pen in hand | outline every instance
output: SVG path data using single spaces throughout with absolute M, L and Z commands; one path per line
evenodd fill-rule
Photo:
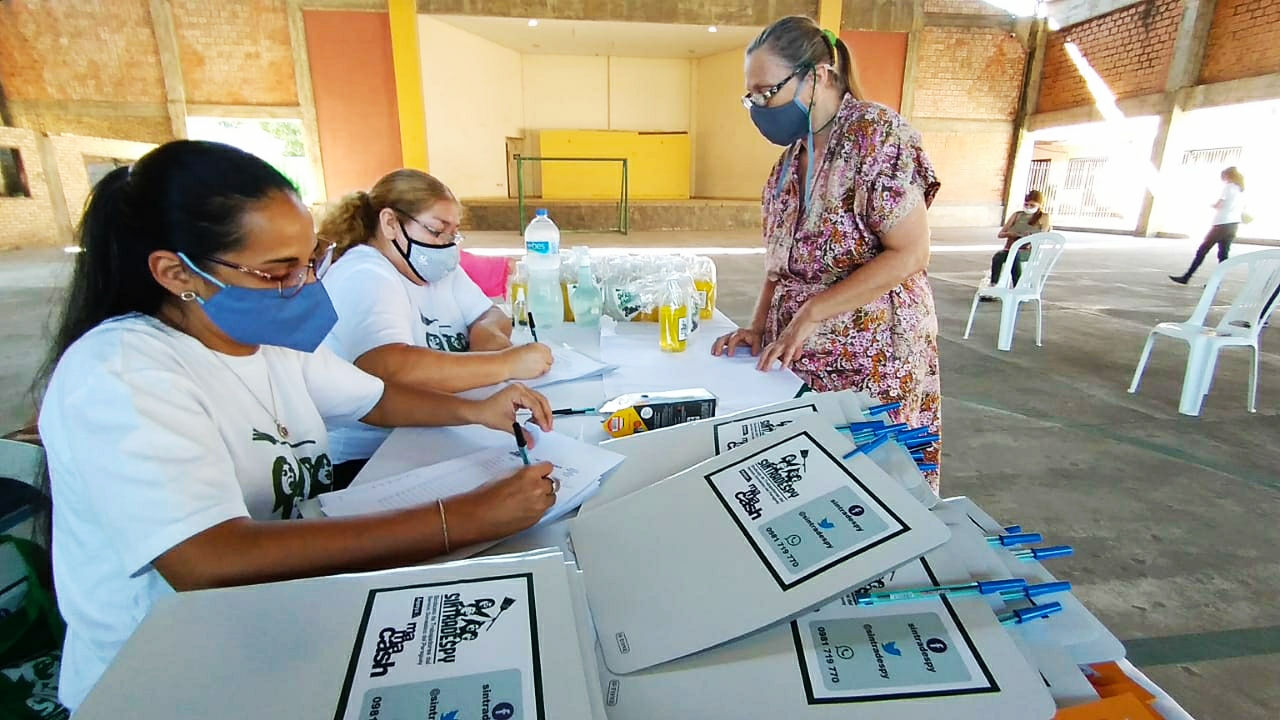
M 530 465 L 530 461 L 527 452 L 527 440 L 523 430 L 518 422 L 512 425 L 513 430 L 520 455 L 524 465 Z

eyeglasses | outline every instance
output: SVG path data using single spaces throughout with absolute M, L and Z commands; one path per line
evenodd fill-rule
M 748 109 L 755 107 L 761 108 L 766 107 L 773 96 L 780 92 L 783 87 L 794 78 L 804 72 L 807 68 L 805 65 L 797 68 L 783 80 L 767 89 L 758 93 L 747 92 L 742 99 L 743 106 Z
M 317 251 L 304 266 L 284 273 L 272 274 L 227 261 L 213 256 L 203 256 L 204 260 L 257 277 L 265 281 L 277 283 L 282 298 L 291 298 L 297 295 L 306 284 L 309 276 L 313 273 L 316 281 L 323 277 L 332 264 L 332 257 L 337 244 L 320 239 L 317 245 Z
M 461 244 L 466 240 L 460 232 L 447 233 L 444 231 L 437 231 L 428 226 L 410 214 L 398 209 L 392 208 L 394 212 L 420 227 L 428 233 L 433 238 L 437 241 L 444 241 L 443 245 L 431 245 L 434 247 L 446 248 Z M 410 241 L 414 241 L 406 232 L 405 235 Z M 403 224 L 402 225 L 402 231 L 404 231 Z

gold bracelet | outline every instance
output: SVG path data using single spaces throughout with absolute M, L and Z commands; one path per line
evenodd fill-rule
M 451 554 L 451 548 L 446 517 L 442 499 L 438 499 L 437 502 L 440 513 L 445 550 L 445 554 Z

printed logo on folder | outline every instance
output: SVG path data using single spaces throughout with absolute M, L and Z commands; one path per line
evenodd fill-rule
M 707 475 L 706 479 L 782 589 L 787 590 L 831 567 L 908 531 L 902 520 L 876 497 L 842 462 L 816 443 L 806 431 L 781 441 L 740 461 Z
M 462 720 L 469 718 L 496 720 L 527 720 L 543 718 L 531 574 L 371 591 L 335 720 L 418 718 L 425 720 Z
M 809 417 L 818 412 L 817 405 L 809 404 L 800 407 L 769 412 L 716 423 L 713 427 L 715 450 L 716 455 L 726 452 L 789 425 L 799 419 Z

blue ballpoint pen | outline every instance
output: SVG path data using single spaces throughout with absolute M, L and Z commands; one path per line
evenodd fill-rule
M 933 444 L 941 438 L 938 434 L 931 434 L 913 437 L 903 442 L 903 445 L 909 449 L 915 449 Z
M 1043 542 L 1043 536 L 1039 533 L 1012 533 L 1010 534 L 995 536 L 987 536 L 986 539 L 989 544 L 1007 547 L 1022 545 L 1033 544 Z
M 1005 580 L 987 581 L 927 588 L 919 588 L 860 594 L 856 594 L 854 598 L 856 604 L 864 606 L 894 602 L 921 600 L 946 595 L 950 597 L 959 597 L 997 594 L 1008 591 L 1014 591 L 1027 587 L 1026 579 L 1006 579 Z
M 852 432 L 858 432 L 879 429 L 884 427 L 884 422 L 879 420 L 870 420 L 872 421 L 858 422 L 835 426 L 836 430 L 846 430 Z
M 1059 602 L 1049 602 L 1044 604 L 1014 611 L 998 617 L 999 622 L 1003 625 L 1013 625 L 1022 624 L 1031 620 L 1042 618 L 1061 612 L 1063 608 Z
M 529 458 L 527 452 L 527 440 L 522 429 L 518 423 L 513 423 L 512 427 L 518 447 L 518 450 L 524 465 L 530 465 Z
M 900 402 L 891 402 L 869 407 L 864 411 L 864 415 L 870 417 L 890 412 L 898 409 L 902 406 Z
M 930 429 L 927 425 L 922 427 L 910 428 L 906 430 L 896 433 L 896 438 L 900 443 L 904 443 L 909 439 L 923 435 L 930 434 Z
M 920 472 L 927 472 L 936 471 L 939 469 L 939 465 L 935 463 L 917 463 L 917 467 Z
M 1034 560 L 1042 560 L 1063 557 L 1067 557 L 1073 555 L 1074 551 L 1071 546 L 1051 546 L 1042 548 L 1024 548 L 1011 551 L 1016 558 L 1027 561 Z
M 1006 601 L 1025 599 L 1029 600 L 1046 595 L 1071 591 L 1072 585 L 1067 581 L 1057 581 L 1027 586 L 1021 589 L 1011 589 L 1000 592 L 1001 598 Z
M 889 435 L 883 434 L 859 446 L 843 456 L 843 459 L 849 459 L 860 453 L 863 454 L 869 454 L 889 440 Z
M 1005 526 L 1004 531 L 1011 534 L 1021 533 L 1023 530 L 1022 526 L 1018 525 Z

